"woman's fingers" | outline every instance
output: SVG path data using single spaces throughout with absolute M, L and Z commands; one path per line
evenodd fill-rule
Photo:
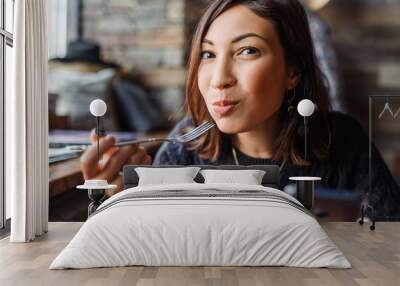
M 152 157 L 146 153 L 145 149 L 141 146 L 139 146 L 138 151 L 131 156 L 127 162 L 127 164 L 138 165 L 150 165 L 152 162 Z
M 152 157 L 149 155 L 144 151 L 144 155 L 142 154 L 143 152 L 139 150 L 139 154 L 135 154 L 130 157 L 124 164 L 121 169 L 119 173 L 120 174 L 122 175 L 123 169 L 122 171 L 123 166 L 128 165 L 151 165 L 152 163 Z M 139 148 L 141 148 L 140 146 Z
M 138 145 L 132 145 L 119 148 L 113 147 L 115 143 L 115 138 L 111 136 L 107 136 L 100 139 L 99 147 L 100 155 L 102 158 L 100 166 L 102 168 L 97 168 L 97 145 L 91 145 L 81 157 L 81 168 L 85 179 L 102 179 L 117 185 L 116 190 L 106 190 L 107 196 L 110 196 L 122 190 L 123 188 L 123 177 L 118 175 L 124 164 L 149 165 L 152 163 L 152 158 L 146 152 L 144 148 Z
M 80 156 L 81 169 L 84 175 L 84 179 L 89 179 L 95 176 L 98 171 L 97 170 L 97 159 L 98 161 L 97 152 L 97 145 L 92 145 Z M 100 156 L 106 151 L 112 147 L 115 143 L 115 138 L 112 136 L 107 136 L 105 137 L 100 139 L 99 142 L 99 148 Z
M 97 142 L 97 137 L 96 130 L 94 129 L 92 129 L 90 135 L 90 141 L 93 143 Z
M 152 163 L 152 157 L 150 155 L 146 155 L 143 162 L 143 165 L 151 165 Z
M 124 165 L 128 164 L 139 165 L 149 165 L 152 163 L 152 159 L 141 146 L 136 149 L 136 150 L 133 155 L 132 155 L 122 164 Z M 111 189 L 106 191 L 106 195 L 109 197 L 123 190 L 123 176 L 119 175 L 112 181 L 112 184 L 117 185 L 117 189 Z M 102 176 L 106 176 L 108 175 L 102 174 Z
M 112 189 L 106 190 L 106 195 L 109 197 L 123 190 L 123 177 L 118 174 L 124 164 L 149 165 L 152 163 L 152 159 L 140 145 L 132 145 L 119 148 L 114 146 L 116 139 L 112 136 L 100 137 L 99 144 L 99 151 L 101 159 L 102 159 L 98 168 L 97 145 L 95 144 L 91 145 L 82 155 L 80 159 L 81 163 L 81 168 L 85 179 L 99 179 L 106 180 L 112 184 L 117 185 L 117 189 Z M 93 143 L 97 143 L 97 136 L 94 130 L 92 130 L 90 138 Z
M 95 128 L 91 130 L 90 136 L 90 140 L 92 143 L 96 143 L 97 141 L 98 134 L 97 136 L 96 132 L 96 128 Z M 105 136 L 100 136 L 100 138 L 102 138 Z
M 118 186 L 114 189 L 109 189 L 105 191 L 106 196 L 109 197 L 110 197 L 115 194 L 123 190 L 123 177 L 121 176 L 117 176 L 110 184 Z
M 138 152 L 138 149 L 137 145 L 132 145 L 130 146 L 122 147 L 109 158 L 106 164 L 103 168 L 95 177 L 95 179 L 101 179 L 109 181 L 111 181 L 118 175 L 121 168 L 131 155 Z

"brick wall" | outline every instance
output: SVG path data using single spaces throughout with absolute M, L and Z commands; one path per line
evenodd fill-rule
M 186 43 L 185 32 L 185 0 L 110 0 L 104 1 L 84 0 L 84 38 L 98 41 L 102 47 L 103 57 L 133 70 L 150 92 L 150 96 L 158 102 L 168 114 L 177 112 L 182 107 L 184 96 L 183 90 L 185 78 L 185 47 Z

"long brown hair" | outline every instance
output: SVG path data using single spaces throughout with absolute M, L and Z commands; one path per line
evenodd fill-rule
M 257 15 L 270 21 L 274 24 L 284 51 L 286 64 L 296 67 L 300 74 L 300 80 L 296 88 L 293 104 L 295 108 L 301 100 L 306 98 L 312 100 L 317 108 L 317 112 L 313 115 L 310 123 L 309 146 L 311 155 L 321 160 L 327 156 L 329 149 L 331 133 L 327 117 L 330 107 L 327 91 L 323 83 L 322 74 L 317 66 L 307 18 L 304 8 L 297 0 L 217 0 L 210 3 L 203 14 L 198 24 L 192 41 L 186 90 L 186 106 L 188 114 L 196 125 L 206 121 L 213 121 L 198 87 L 198 73 L 202 48 L 202 42 L 212 22 L 225 11 L 236 5 L 243 5 L 247 7 Z M 273 149 L 274 154 L 272 159 L 276 161 L 287 160 L 296 165 L 308 165 L 301 156 L 303 138 L 297 134 L 303 119 L 296 111 L 287 112 L 288 103 L 285 99 L 280 111 L 280 132 L 276 140 Z M 197 151 L 201 157 L 214 161 L 218 159 L 221 153 L 222 134 L 216 127 L 210 132 L 193 143 L 190 148 Z

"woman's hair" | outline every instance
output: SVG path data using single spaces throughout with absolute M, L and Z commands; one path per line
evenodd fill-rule
M 273 161 L 287 160 L 296 165 L 305 165 L 309 164 L 302 158 L 304 137 L 298 135 L 303 119 L 296 111 L 297 104 L 303 99 L 311 99 L 315 104 L 317 109 L 310 122 L 309 143 L 309 153 L 319 159 L 325 158 L 329 152 L 331 134 L 327 117 L 330 107 L 327 90 L 324 85 L 321 72 L 317 66 L 307 17 L 304 9 L 298 0 L 216 0 L 209 4 L 199 22 L 192 40 L 191 52 L 189 60 L 189 68 L 186 89 L 186 105 L 188 114 L 192 117 L 193 123 L 197 125 L 205 121 L 213 121 L 198 87 L 198 72 L 201 58 L 202 42 L 212 22 L 225 11 L 236 5 L 244 5 L 257 15 L 272 22 L 279 36 L 280 42 L 283 47 L 286 65 L 296 67 L 300 75 L 300 80 L 295 89 L 295 97 L 292 103 L 295 107 L 293 111 L 288 112 L 288 104 L 286 95 L 280 111 L 280 121 L 279 133 L 273 149 Z M 213 128 L 210 132 L 191 144 L 190 149 L 197 151 L 201 157 L 214 161 L 220 157 L 223 134 L 217 128 Z M 290 96 L 293 96 L 293 91 L 289 91 Z

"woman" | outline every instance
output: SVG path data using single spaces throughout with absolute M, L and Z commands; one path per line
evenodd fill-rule
M 368 138 L 355 120 L 343 114 L 330 112 L 327 91 L 324 86 L 321 73 L 317 67 L 305 10 L 297 0 L 216 0 L 207 8 L 197 27 L 192 43 L 186 92 L 186 101 L 188 116 L 175 127 L 171 135 L 181 133 L 190 126 L 196 126 L 205 121 L 213 121 L 218 126 L 190 145 L 163 143 L 152 164 L 177 164 L 181 165 L 200 164 L 238 164 L 242 165 L 265 164 L 278 164 L 281 168 L 281 187 L 288 185 L 288 177 L 304 174 L 322 177 L 322 186 L 341 189 L 352 189 L 362 192 L 368 191 Z M 121 185 L 121 178 L 116 177 L 123 164 L 151 164 L 151 158 L 139 147 L 133 146 L 106 153 L 108 157 L 98 173 L 94 168 L 96 152 L 94 146 L 82 156 L 82 169 L 86 178 L 103 178 Z M 400 192 L 377 150 L 373 149 L 374 170 L 371 191 L 369 199 L 379 215 L 395 215 L 399 214 Z M 304 161 L 304 139 L 301 116 L 296 112 L 297 102 L 306 98 L 313 100 L 318 110 L 310 119 L 309 148 L 309 161 Z M 114 137 L 101 138 L 100 149 L 103 153 L 114 145 Z

